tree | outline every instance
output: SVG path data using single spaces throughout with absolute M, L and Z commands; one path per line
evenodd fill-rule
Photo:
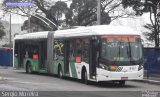
M 67 4 L 63 2 L 59 1 L 57 2 L 55 2 L 55 4 L 51 6 L 51 7 L 48 11 L 49 14 L 50 12 L 50 15 L 54 16 L 57 22 L 57 25 L 60 26 L 63 21 L 62 19 L 62 15 L 66 13 L 68 9 L 67 6 Z M 48 24 L 48 19 L 47 21 L 45 17 L 44 19 L 41 15 L 35 14 L 37 15 L 31 16 L 31 23 L 32 27 L 31 25 L 32 32 L 43 31 L 53 30 L 54 29 L 50 28 L 50 25 L 46 25 Z M 28 28 L 28 21 L 25 21 L 23 25 L 23 27 L 26 31 Z M 38 28 L 39 27 L 41 28 Z
M 33 4 L 34 5 L 29 7 L 21 6 L 6 6 L 6 2 L 28 2 L 28 0 L 4 0 L 3 3 L 3 9 L 5 12 L 14 13 L 22 16 L 26 16 L 30 15 L 27 13 L 31 12 L 29 13 L 34 14 L 36 13 L 42 15 L 43 15 L 55 24 L 54 26 L 51 22 L 50 25 L 51 26 L 53 27 L 53 30 L 57 30 L 57 27 L 58 23 L 55 17 L 50 11 L 51 6 L 56 3 L 53 2 L 55 1 L 49 0 L 31 0 L 31 1 Z
M 158 0 L 145 0 L 145 2 L 142 2 L 142 0 L 123 0 L 123 2 L 122 3 L 125 8 L 128 7 L 132 7 L 133 9 L 134 10 L 135 10 L 137 15 L 141 15 L 146 12 L 149 12 L 150 13 L 150 17 L 151 25 L 146 25 L 147 28 L 152 27 L 154 28 L 150 30 L 152 31 L 152 34 L 149 35 L 154 35 L 154 38 L 151 39 L 154 39 L 155 45 L 155 47 L 159 47 L 159 43 L 160 41 L 159 41 L 160 25 L 160 1 Z
M 58 22 L 59 27 L 60 26 L 62 21 L 62 16 L 67 13 L 69 9 L 68 8 L 66 3 L 59 1 L 58 1 L 54 4 L 56 5 L 53 5 L 50 9 L 50 13 L 53 14 Z
M 72 0 L 72 2 L 70 6 L 70 9 L 66 15 L 66 23 L 71 26 L 84 26 L 91 25 L 95 24 L 97 19 L 96 15 L 97 7 L 97 0 Z M 101 23 L 104 24 L 109 24 L 111 20 L 108 14 L 108 13 L 105 12 L 105 9 L 102 8 L 101 12 L 102 14 L 101 13 L 102 18 L 101 18 L 103 22 Z
M 97 0 L 72 0 L 72 2 L 70 6 L 70 9 L 66 15 L 66 23 L 71 26 L 75 25 L 80 26 L 82 26 L 95 25 L 97 20 Z M 121 4 L 122 4 L 122 0 L 101 0 L 101 24 L 110 24 L 111 21 L 112 23 L 112 21 L 117 19 L 118 18 L 122 17 L 124 18 L 134 15 L 132 12 L 128 12 L 123 8 Z M 114 14 L 117 13 L 119 14 Z
M 147 24 L 143 26 L 149 31 L 144 31 L 143 33 L 146 37 L 147 40 L 151 41 L 156 40 L 154 38 L 155 34 L 153 25 L 149 24 Z
M 2 38 L 5 34 L 4 28 L 5 29 L 1 22 L 0 23 L 0 39 L 2 39 Z

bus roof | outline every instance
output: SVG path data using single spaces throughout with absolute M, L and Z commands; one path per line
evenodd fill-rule
M 47 38 L 48 32 L 50 31 L 45 31 L 41 32 L 29 33 L 20 35 L 16 35 L 14 39 L 16 40 L 23 39 L 34 39 L 43 38 Z
M 139 35 L 141 34 L 136 31 L 130 28 L 122 26 L 118 26 L 104 25 L 99 25 L 97 26 L 84 27 L 75 29 L 61 30 L 55 31 L 55 35 L 56 39 L 58 36 L 58 38 L 61 37 L 72 37 L 81 36 L 85 36 L 100 35 Z
M 54 37 L 57 38 L 73 37 L 80 36 L 85 36 L 100 35 L 139 35 L 141 34 L 137 32 L 130 28 L 122 26 L 118 26 L 104 25 L 100 25 L 96 26 L 84 27 L 73 29 L 61 30 L 55 31 Z M 43 38 L 47 38 L 47 36 L 49 32 L 50 31 L 45 31 L 43 32 L 39 32 L 31 33 L 20 35 L 16 35 L 15 39 L 30 39 Z

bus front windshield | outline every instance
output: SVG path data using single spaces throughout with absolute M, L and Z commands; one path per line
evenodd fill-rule
M 112 62 L 116 62 L 117 64 L 120 63 L 126 63 L 126 62 L 133 65 L 134 64 L 139 64 L 140 60 L 142 60 L 143 55 L 142 52 L 142 48 L 141 39 L 139 38 L 132 38 L 127 37 L 123 38 L 101 38 L 102 42 L 101 53 L 101 58 L 103 58 L 105 60 Z

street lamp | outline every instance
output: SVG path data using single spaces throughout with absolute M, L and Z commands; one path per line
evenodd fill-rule
M 6 4 L 4 5 L 9 6 L 31 6 L 33 4 L 30 2 L 6 2 Z M 11 12 L 10 14 L 10 28 L 9 33 L 10 31 L 9 36 L 9 43 L 11 47 Z
M 39 17 L 35 15 L 31 15 L 39 19 L 45 23 L 50 29 L 54 29 L 51 27 L 50 27 L 49 23 L 46 22 L 46 21 Z
M 28 32 L 31 32 L 31 28 L 29 27 L 31 27 L 30 20 L 30 16 L 33 16 L 39 19 L 45 23 L 46 25 L 47 23 L 47 27 L 48 25 L 52 30 L 53 28 L 49 26 L 49 24 L 50 22 L 52 24 L 58 29 L 58 26 L 50 20 L 48 18 L 41 16 L 37 14 L 30 14 L 30 6 L 34 5 L 30 2 L 17 2 L 11 3 L 13 2 L 7 2 L 6 5 L 9 6 L 28 6 L 28 15 L 27 13 L 28 19 Z M 45 20 L 42 19 L 45 19 L 49 22 L 48 24 Z M 39 16 L 36 16 L 37 15 Z M 10 31 L 11 31 L 11 30 L 10 29 Z
M 55 23 L 48 19 L 49 19 L 43 16 L 40 16 L 39 14 L 32 14 L 32 16 L 36 17 L 36 15 L 38 15 L 39 16 L 39 19 L 40 17 L 43 17 L 40 19 L 45 18 L 47 21 L 54 25 L 58 29 L 58 25 L 55 24 Z M 37 17 L 38 18 L 38 17 Z

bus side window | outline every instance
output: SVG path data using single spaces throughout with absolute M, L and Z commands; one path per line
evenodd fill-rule
M 87 63 L 89 62 L 89 38 L 83 38 L 81 39 L 74 39 L 76 40 L 71 43 L 74 45 L 72 45 L 74 49 L 74 53 L 73 54 L 75 58 L 79 57 L 78 58 L 82 60 L 80 61 L 83 61 Z
M 70 42 L 70 48 L 69 53 L 70 57 L 74 57 L 74 53 L 73 42 Z
M 58 56 L 63 56 L 64 52 L 64 45 L 63 41 L 57 40 L 55 40 L 54 43 L 54 50 L 55 56 L 54 54 L 55 58 L 58 58 Z
M 82 52 L 82 48 L 81 41 L 82 43 L 81 39 L 76 39 L 76 51 L 77 55 L 75 56 L 81 56 Z
M 83 47 L 82 48 L 82 61 L 87 62 L 85 63 L 89 63 L 89 38 L 84 38 L 82 42 Z

